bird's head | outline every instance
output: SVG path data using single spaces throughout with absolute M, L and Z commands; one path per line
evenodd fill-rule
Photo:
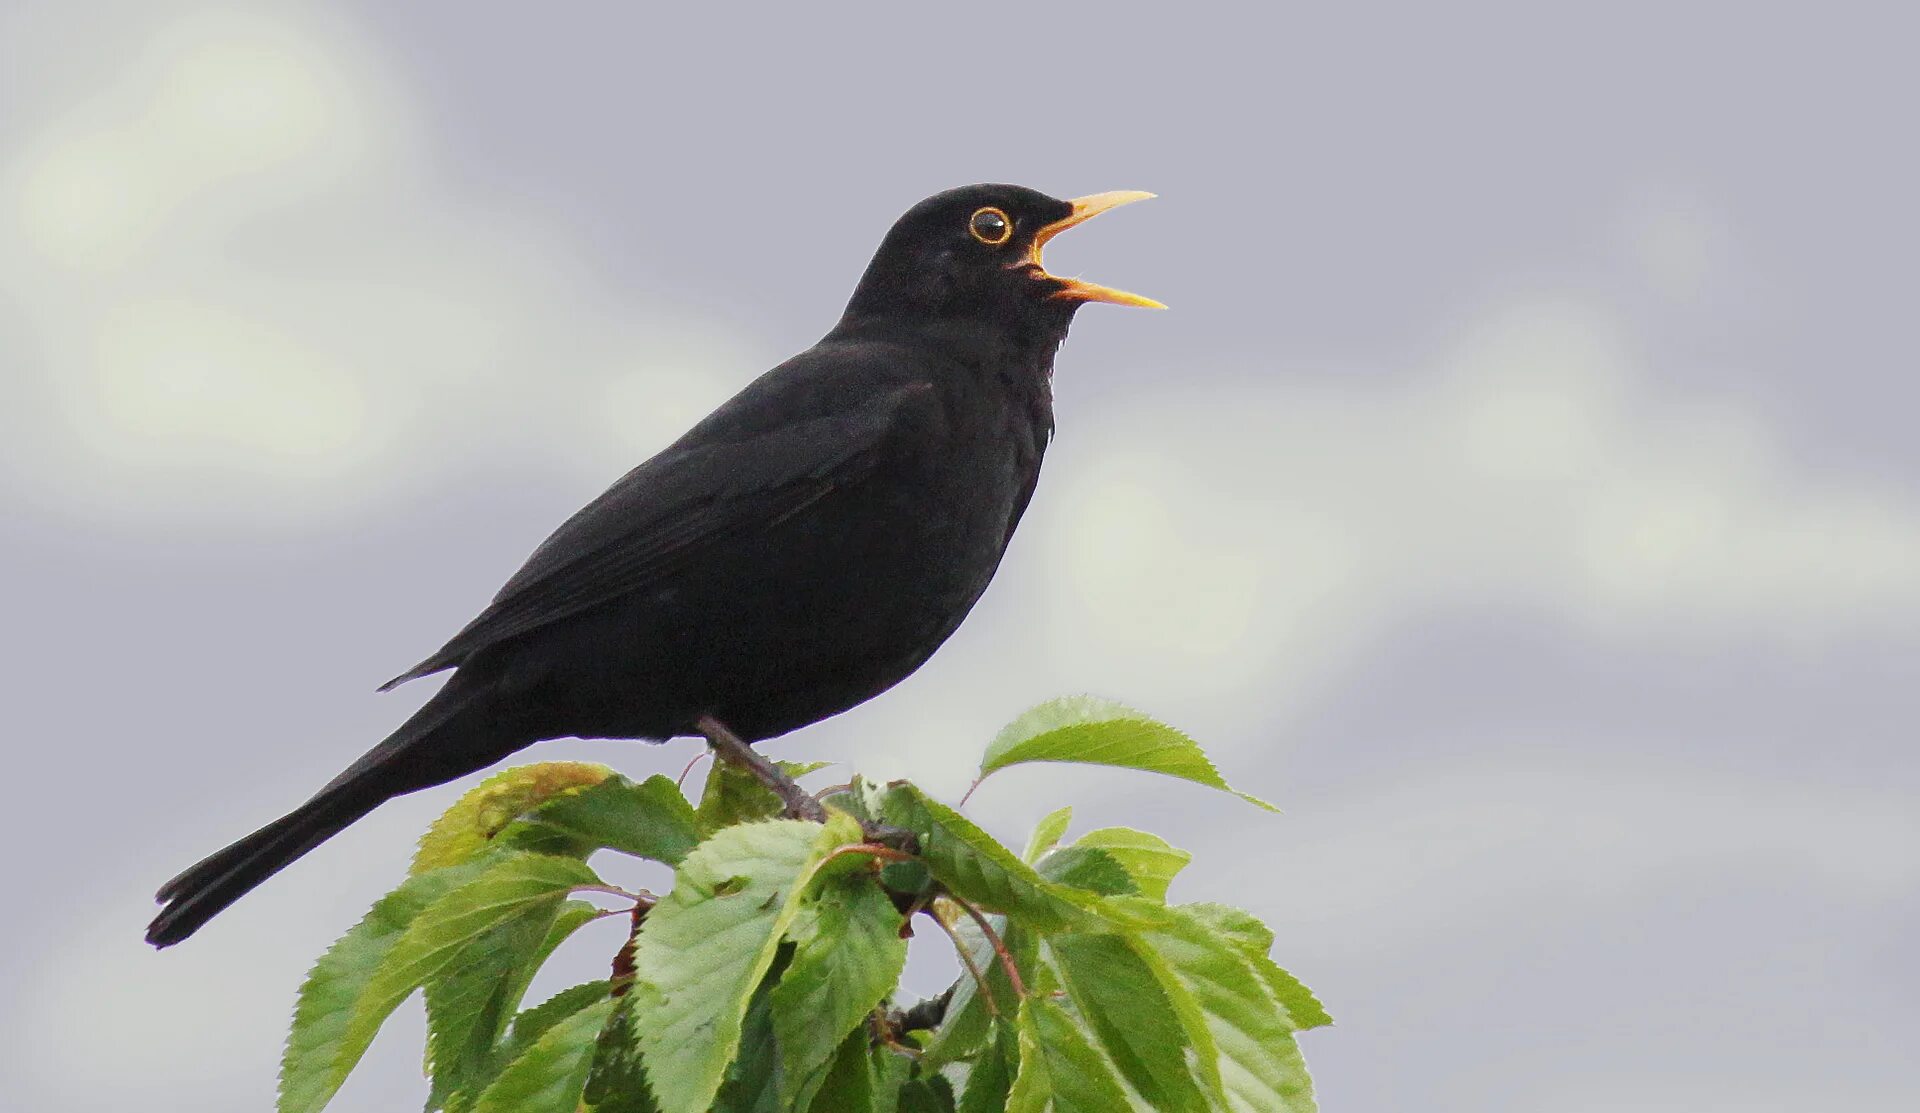
M 1162 304 L 1138 295 L 1046 272 L 1041 250 L 1054 236 L 1107 210 L 1153 196 L 1144 192 L 1118 191 L 1065 200 L 1013 185 L 981 184 L 941 192 L 919 203 L 899 218 L 880 245 L 847 307 L 848 319 L 961 320 L 1062 332 L 1077 306 L 1091 301 L 1161 309 Z

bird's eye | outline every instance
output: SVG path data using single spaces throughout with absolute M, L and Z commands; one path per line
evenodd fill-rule
M 969 222 L 969 229 L 974 238 L 987 245 L 996 246 L 1006 243 L 1012 235 L 1012 223 L 1003 211 L 997 208 L 986 207 L 973 212 Z

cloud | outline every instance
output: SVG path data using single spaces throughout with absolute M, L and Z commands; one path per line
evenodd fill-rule
M 140 940 L 138 928 L 151 914 L 152 863 L 128 859 L 98 864 L 82 882 L 72 883 L 61 899 L 88 912 L 42 938 L 24 934 L 19 945 L 37 956 L 11 995 L 8 1029 L 17 1034 L 8 1081 L 19 1088 L 17 1108 L 104 1109 L 123 1107 L 153 1093 L 194 1094 L 203 1108 L 251 1108 L 268 1096 L 294 994 L 315 956 L 365 908 L 366 868 L 351 856 L 351 843 L 368 838 L 388 847 L 404 846 L 417 825 L 390 809 L 372 815 L 342 840 L 349 854 L 262 887 L 234 917 L 242 925 L 220 924 L 189 944 L 157 954 Z M 242 821 L 237 808 L 212 806 L 228 834 Z M 402 1027 L 420 1028 L 409 1007 Z
M 1675 182 L 1649 182 L 1636 189 L 1622 210 L 1616 234 L 1622 253 L 1648 291 L 1672 303 L 1695 303 L 1716 283 L 1729 236 L 1722 215 L 1693 191 Z
M 1471 932 L 1519 918 L 1635 907 L 1679 883 L 1707 895 L 1740 878 L 1850 906 L 1868 906 L 1909 895 L 1920 882 L 1920 820 L 1898 794 L 1772 781 L 1718 769 L 1679 772 L 1670 764 L 1603 763 L 1592 756 L 1618 751 L 1599 737 L 1557 746 L 1554 754 L 1513 750 L 1476 763 L 1405 769 L 1391 780 L 1310 804 L 1288 824 L 1285 852 L 1269 863 L 1269 882 L 1253 900 L 1271 902 L 1262 910 L 1314 934 L 1315 954 L 1405 948 L 1419 936 Z M 1416 922 L 1394 912 L 1407 907 L 1424 910 Z M 1310 902 L 1287 897 L 1310 892 Z
M 673 436 L 765 360 L 760 352 L 668 304 L 636 306 L 573 261 L 587 253 L 508 199 L 472 197 L 434 165 L 411 98 L 370 46 L 314 12 L 211 8 L 163 17 L 129 8 L 137 32 L 104 39 L 86 66 L 71 57 L 38 76 L 85 92 L 26 108 L 0 178 L 0 288 L 16 307 L 8 349 L 31 404 L 0 417 L 21 452 L 12 463 L 25 492 L 78 513 L 130 518 L 195 510 L 258 519 L 339 509 L 394 493 L 395 474 L 426 486 L 479 456 L 553 461 L 555 445 L 571 445 L 579 468 L 602 480 Z M 47 25 L 22 25 L 19 34 L 55 36 Z
M 1845 1110 L 1849 1113 L 1902 1113 L 1910 1107 L 1911 1095 L 1851 1079 L 1783 1080 L 1770 1071 L 1751 1071 L 1761 1077 L 1712 1076 L 1685 1078 L 1650 1071 L 1627 1080 L 1620 1077 L 1623 1072 L 1609 1064 L 1610 1069 L 1585 1077 L 1559 1078 L 1548 1084 L 1536 1082 L 1523 1086 L 1510 1108 L 1572 1113 L 1607 1113 L 1630 1108 L 1642 1113 L 1698 1113 L 1703 1110 L 1738 1110 L 1742 1113 L 1797 1113 L 1809 1109 Z M 1889 1082 L 1889 1086 L 1904 1086 L 1904 1082 Z
M 1684 399 L 1656 386 L 1632 354 L 1632 336 L 1603 308 L 1578 299 L 1524 298 L 1493 305 L 1428 366 L 1363 381 L 1277 372 L 1227 391 L 1185 381 L 1130 394 L 1106 412 L 1070 414 L 1056 456 L 1075 459 L 1058 473 L 1040 529 L 1051 587 L 1045 598 L 1052 651 L 1098 645 L 1101 672 L 1120 691 L 1151 690 L 1160 671 L 1210 678 L 1218 692 L 1312 688 L 1312 678 L 1337 670 L 1388 623 L 1454 606 L 1506 607 L 1546 613 L 1594 635 L 1655 631 L 1678 638 L 1744 636 L 1793 641 L 1900 627 L 1920 609 L 1920 512 L 1905 495 L 1863 481 L 1812 477 L 1780 449 L 1764 421 L 1736 398 Z

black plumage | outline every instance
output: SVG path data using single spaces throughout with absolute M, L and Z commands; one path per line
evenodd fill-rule
M 464 776 L 539 740 L 570 736 L 662 740 L 718 723 L 750 742 L 772 737 L 848 709 L 905 679 L 954 631 L 990 581 L 1032 493 L 1053 426 L 1050 382 L 1055 354 L 1080 303 L 1156 304 L 1144 298 L 1046 273 L 1039 248 L 1058 231 L 1145 194 L 1107 193 L 1068 203 L 1018 186 L 979 185 L 940 193 L 909 210 L 886 235 L 837 325 L 815 346 L 774 368 L 569 519 L 533 553 L 484 611 L 437 652 L 387 686 L 453 668 L 446 685 L 398 729 L 295 810 L 167 882 L 146 939 L 159 947 L 178 942 L 263 880 L 390 798 Z

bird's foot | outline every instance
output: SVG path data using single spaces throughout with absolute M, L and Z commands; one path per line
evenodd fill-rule
M 826 817 L 825 808 L 773 762 L 761 755 L 712 715 L 702 715 L 696 722 L 696 727 L 706 739 L 717 756 L 745 770 L 782 800 L 787 817 L 824 823 Z

